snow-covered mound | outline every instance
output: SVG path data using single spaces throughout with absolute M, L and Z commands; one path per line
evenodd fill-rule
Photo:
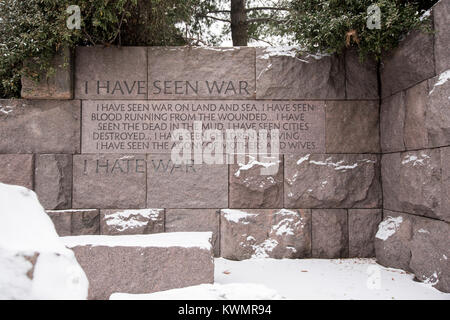
M 0 183 L 0 300 L 5 299 L 86 299 L 88 291 L 88 279 L 76 260 L 72 251 L 66 248 L 60 240 L 50 219 L 39 202 L 35 193 L 23 187 L 4 184 Z
M 268 288 L 264 285 L 251 283 L 246 283 L 220 284 L 217 283 L 213 284 L 205 284 L 178 289 L 174 289 L 147 294 L 135 294 L 115 293 L 111 295 L 110 300 L 274 300 L 283 299 L 283 297 L 273 290 Z

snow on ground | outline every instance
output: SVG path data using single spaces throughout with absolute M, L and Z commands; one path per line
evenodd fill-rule
M 450 294 L 443 293 L 426 284 L 413 281 L 413 275 L 398 269 L 386 268 L 379 265 L 372 259 L 253 259 L 241 261 L 232 261 L 217 257 L 215 261 L 215 283 L 170 290 L 147 294 L 132 294 L 116 293 L 111 296 L 111 300 L 243 300 L 250 299 L 254 300 L 289 299 L 295 300 L 306 299 L 324 299 L 328 300 L 337 299 L 350 300 L 373 299 L 377 300 L 408 299 L 431 299 L 450 300 Z
M 130 294 L 116 293 L 110 296 L 110 300 L 267 300 L 282 299 L 282 297 L 275 291 L 260 284 L 243 283 L 225 284 L 219 284 L 206 284 L 184 288 L 168 290 L 149 294 Z
M 88 281 L 84 272 L 78 264 L 72 251 L 66 248 L 60 240 L 50 219 L 39 202 L 35 193 L 27 188 L 0 183 L 0 300 L 5 299 L 86 299 L 88 290 Z
M 375 259 L 284 259 L 280 260 L 272 259 L 253 259 L 241 261 L 232 261 L 217 257 L 215 261 L 215 282 L 219 284 L 242 283 L 258 283 L 274 290 L 287 299 L 419 299 L 441 299 L 450 300 L 450 294 L 443 293 L 426 284 L 413 281 L 413 275 L 398 269 L 386 268 L 376 264 Z
M 104 235 L 91 235 L 73 236 L 61 237 L 62 242 L 69 248 L 88 245 L 95 246 L 107 246 L 112 247 L 116 246 L 133 247 L 172 247 L 176 246 L 181 247 L 190 248 L 194 247 L 209 250 L 211 250 L 211 244 L 212 232 L 173 232 L 169 233 L 164 233 L 137 235 L 116 235 L 112 236 Z

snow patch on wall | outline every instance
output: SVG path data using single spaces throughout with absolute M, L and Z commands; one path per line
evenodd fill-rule
M 106 224 L 110 226 L 114 226 L 117 230 L 122 231 L 146 226 L 148 223 L 148 221 L 155 221 L 159 220 L 162 209 L 143 209 L 141 210 L 128 210 L 117 212 L 111 214 L 105 215 L 105 220 Z
M 430 158 L 429 156 L 425 154 L 421 154 L 421 158 L 415 155 L 408 155 L 403 159 L 402 164 L 405 165 L 412 162 L 413 166 L 420 165 L 422 166 L 425 165 L 425 161 Z
M 278 241 L 274 239 L 266 239 L 265 241 L 258 245 L 252 245 L 254 252 L 255 253 L 251 256 L 255 259 L 262 258 L 269 258 L 269 253 L 273 251 L 274 248 L 278 245 Z
M 247 218 L 256 216 L 259 214 L 254 214 L 245 212 L 243 211 L 231 209 L 223 209 L 222 212 L 225 219 L 231 222 L 238 223 L 248 224 L 248 222 L 246 221 L 240 221 L 247 219 Z
M 429 93 L 430 96 L 434 91 L 437 86 L 440 86 L 446 83 L 450 78 L 450 69 L 443 72 L 439 75 L 438 81 L 434 84 L 433 88 Z
M 389 216 L 386 220 L 382 221 L 379 225 L 378 230 L 376 234 L 376 238 L 386 241 L 388 238 L 397 232 L 400 226 L 404 219 L 400 216 L 394 218 L 394 217 Z

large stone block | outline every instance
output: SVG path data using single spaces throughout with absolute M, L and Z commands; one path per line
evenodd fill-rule
M 62 154 L 43 154 L 36 156 L 35 175 L 35 190 L 38 196 L 40 202 L 45 209 L 67 209 L 71 207 L 72 203 L 72 155 Z
M 39 100 L 40 101 L 18 100 L 0 100 L 0 153 L 78 153 L 80 150 L 80 101 L 75 100 L 67 101 Z
M 72 224 L 71 225 L 72 216 L 71 211 L 67 210 L 58 210 L 56 211 L 52 210 L 48 210 L 47 213 L 50 218 L 52 221 L 57 233 L 60 237 L 67 236 L 71 236 L 72 234 L 71 228 Z
M 336 258 L 347 258 L 349 255 L 349 243 L 348 220 L 348 214 L 346 209 L 314 209 L 312 212 L 312 258 L 325 258 L 329 259 Z
M 126 210 L 110 210 L 106 209 L 101 211 L 101 220 L 100 224 L 101 230 L 101 234 L 106 235 L 122 235 L 145 234 L 161 233 L 164 232 L 164 221 L 165 223 L 164 209 L 148 209 Z
M 148 85 L 149 99 L 184 99 L 188 98 L 195 99 L 250 99 L 255 97 L 255 49 L 246 47 L 220 48 L 185 47 L 148 47 Z
M 143 47 L 97 47 L 77 47 L 76 51 L 75 66 L 75 98 L 80 99 L 147 99 L 147 48 Z
M 439 290 L 450 293 L 450 226 L 447 222 L 433 220 L 424 218 L 417 218 L 413 227 L 413 235 L 411 243 L 411 256 L 410 267 L 418 279 L 424 282 L 433 284 L 433 286 Z
M 401 153 L 393 153 L 389 154 L 383 154 L 381 162 L 381 175 L 383 194 L 383 208 L 395 211 L 401 211 L 402 207 L 399 202 L 400 196 L 401 191 L 399 187 L 400 181 L 401 155 Z
M 441 167 L 442 177 L 441 184 L 442 182 L 441 189 L 441 203 L 440 207 L 438 211 L 438 216 L 444 220 L 450 223 L 450 147 L 440 148 L 441 154 Z
M 61 238 L 67 247 L 72 248 L 79 263 L 87 275 L 89 282 L 89 299 L 108 299 L 111 294 L 116 292 L 127 293 L 148 293 L 214 282 L 214 261 L 212 257 L 212 251 L 210 241 L 211 233 L 164 233 L 148 235 L 89 236 L 67 237 Z
M 379 98 L 377 72 L 377 64 L 375 60 L 371 58 L 367 58 L 363 61 L 361 61 L 356 50 L 347 50 L 345 53 L 345 68 L 346 90 L 346 99 L 365 99 L 363 100 L 372 99 L 376 100 Z
M 288 208 L 377 208 L 381 206 L 381 196 L 379 160 L 377 155 L 367 154 L 309 154 L 305 155 L 285 155 L 285 181 L 284 185 L 285 205 Z
M 35 72 L 39 73 L 41 78 L 38 82 L 26 77 L 22 77 L 21 81 L 22 85 L 21 93 L 21 97 L 25 99 L 73 99 L 73 69 L 72 71 L 73 58 L 70 49 L 66 48 L 55 55 L 51 63 L 51 64 L 54 69 L 54 73 L 49 76 L 46 73 L 39 70 L 34 70 L 36 66 L 34 59 L 27 60 L 25 66 Z
M 242 260 L 252 258 L 307 258 L 311 256 L 311 211 L 303 209 L 288 210 L 262 209 L 241 210 L 225 209 L 221 213 L 221 256 L 227 259 L 236 260 Z
M 450 69 L 433 78 L 428 80 L 429 93 L 427 94 L 426 119 L 425 126 L 428 133 L 429 147 L 447 146 L 450 145 L 450 102 L 449 98 L 450 94 Z
M 380 120 L 381 142 L 381 148 L 383 152 L 405 151 L 405 145 L 404 133 L 405 123 L 405 103 L 404 92 L 402 91 L 392 96 L 382 99 L 381 107 Z
M 434 48 L 436 68 L 436 73 L 438 74 L 446 70 L 450 69 L 450 26 L 448 22 L 448 18 L 450 15 L 450 0 L 441 0 L 433 7 L 434 29 Z
M 378 101 L 328 101 L 326 104 L 326 153 L 376 153 L 380 151 L 379 126 L 379 105 Z
M 366 258 L 375 257 L 375 249 L 374 245 L 375 239 L 375 235 L 378 229 L 378 226 L 382 219 L 382 209 L 348 209 L 349 247 L 349 257 L 355 257 Z
M 73 208 L 97 208 L 106 209 L 145 208 L 146 196 L 146 162 L 145 155 L 115 155 L 75 155 L 73 159 Z
M 100 234 L 100 219 L 99 210 L 95 209 L 77 210 L 71 209 L 73 210 L 48 210 L 47 213 L 51 219 L 59 236 L 68 236 L 91 235 L 96 235 Z
M 429 145 L 427 128 L 425 128 L 426 118 L 429 114 L 427 108 L 427 103 L 429 95 L 428 85 L 428 81 L 424 81 L 405 91 L 404 97 L 405 113 L 404 122 L 399 119 L 399 123 L 398 126 L 404 125 L 404 132 L 391 132 L 390 138 L 388 133 L 385 134 L 385 141 L 389 141 L 389 139 L 403 139 L 405 145 L 407 150 L 425 148 Z M 402 151 L 401 147 L 394 150 L 392 149 L 389 151 Z M 389 125 L 395 125 L 392 121 Z M 394 96 L 400 95 L 399 93 Z
M 375 247 L 377 262 L 383 266 L 402 269 L 406 271 L 410 271 L 411 249 L 412 229 L 414 222 L 414 217 L 410 215 L 384 210 L 383 212 L 384 218 L 378 228 L 375 238 Z
M 279 208 L 283 207 L 283 181 L 284 169 L 282 156 L 280 156 L 278 170 L 276 173 L 268 175 L 262 174 L 261 169 L 265 168 L 264 163 L 256 162 L 251 166 L 251 160 L 246 160 L 248 163 L 230 165 L 229 180 L 230 185 L 229 189 L 230 195 L 229 194 L 230 208 Z
M 7 184 L 18 185 L 25 187 L 29 189 L 33 189 L 33 165 L 34 167 L 33 155 L 7 154 L 0 154 L 0 182 Z
M 199 165 L 190 164 L 176 165 L 171 160 L 170 154 L 153 154 L 147 156 L 147 170 L 148 174 L 147 183 L 147 207 L 172 208 L 223 208 L 228 206 L 228 169 L 227 165 L 209 165 L 205 164 Z
M 412 31 L 405 39 L 401 41 L 398 47 L 384 57 L 381 69 L 382 97 L 386 97 L 412 86 L 435 75 L 434 53 L 433 46 L 433 35 L 430 33 L 424 33 L 416 31 Z
M 384 208 L 395 211 L 404 212 L 440 219 L 449 220 L 450 216 L 447 209 L 444 204 L 446 187 L 443 183 L 443 174 L 441 168 L 441 153 L 440 149 L 426 149 L 419 151 L 410 151 L 408 152 L 383 155 L 382 167 L 383 173 L 382 172 L 384 200 Z
M 214 255 L 219 258 L 220 254 L 220 233 L 219 229 L 220 219 L 220 210 L 216 209 L 169 209 L 166 211 L 165 232 L 203 232 L 207 231 L 212 232 L 212 243 L 214 250 Z
M 325 56 L 303 55 L 298 57 L 297 49 L 288 49 L 272 48 L 256 48 L 256 99 L 345 99 L 345 69 L 343 56 Z

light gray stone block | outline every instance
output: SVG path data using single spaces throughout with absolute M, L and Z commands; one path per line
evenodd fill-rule
M 202 232 L 209 231 L 213 233 L 212 239 L 212 243 L 214 250 L 214 255 L 219 258 L 220 254 L 220 210 L 216 209 L 167 209 L 166 213 L 165 232 Z
M 147 99 L 147 48 L 143 47 L 110 47 L 97 46 L 93 47 L 77 47 L 76 51 L 75 66 L 75 99 Z
M 145 155 L 136 155 L 115 154 L 111 155 L 75 155 L 73 158 L 73 207 L 76 208 L 124 209 L 129 208 L 145 208 L 146 196 L 146 162 Z
M 379 160 L 377 155 L 367 154 L 304 154 L 302 155 L 285 155 L 285 181 L 284 185 L 285 207 L 290 208 L 376 208 L 381 206 L 381 188 L 379 178 Z
M 66 101 L 44 100 L 0 100 L 0 153 L 79 153 L 80 149 L 80 101 L 74 100 Z
M 339 258 L 347 258 L 349 255 L 348 221 L 347 210 L 343 209 L 312 209 L 312 258 L 324 258 L 328 259 Z
M 29 189 L 33 189 L 33 165 L 34 167 L 33 155 L 9 154 L 0 154 L 0 182 L 6 184 L 17 185 L 25 187 Z
M 186 47 L 148 47 L 148 84 L 149 99 L 250 99 L 255 97 L 255 49 L 248 47 L 218 48 Z
M 256 99 L 345 99 L 345 65 L 343 56 L 316 56 L 298 53 L 296 49 L 282 51 L 278 48 L 256 48 Z
M 379 126 L 379 105 L 378 101 L 326 101 L 326 153 L 376 153 L 380 151 Z
M 62 154 L 42 154 L 40 155 L 36 155 L 35 174 L 35 190 L 38 196 L 40 202 L 45 209 L 67 209 L 71 207 L 72 203 L 72 155 Z
M 239 210 L 229 209 L 223 209 L 221 212 L 221 256 L 227 259 L 236 260 L 242 260 L 254 257 L 266 257 L 279 259 L 286 258 L 307 258 L 311 256 L 311 210 L 305 209 L 296 209 L 292 210 L 280 209 L 243 209 Z

